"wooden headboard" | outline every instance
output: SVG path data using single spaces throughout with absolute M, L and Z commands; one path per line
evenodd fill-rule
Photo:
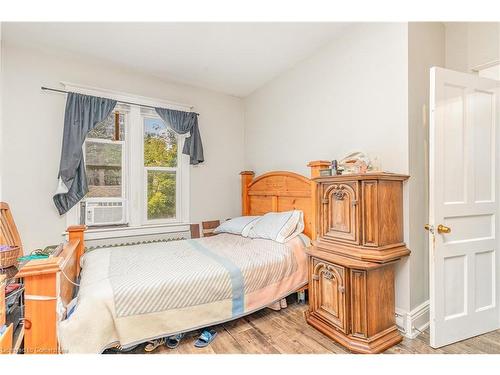
M 304 222 L 305 226 L 304 233 L 314 240 L 316 236 L 316 183 L 312 180 L 296 173 L 283 171 L 275 171 L 264 174 L 254 178 L 255 175 L 253 171 L 244 171 L 240 173 L 241 177 L 242 201 L 242 215 L 262 215 L 269 212 L 280 212 L 294 210 L 302 210 L 304 214 Z M 315 161 L 308 164 L 311 169 L 311 178 L 319 177 L 319 170 L 331 164 L 326 161 Z

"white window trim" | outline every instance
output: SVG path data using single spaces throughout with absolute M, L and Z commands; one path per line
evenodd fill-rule
M 142 164 L 127 162 L 127 170 L 126 189 L 128 194 L 126 198 L 128 202 L 127 207 L 127 216 L 129 224 L 127 227 L 111 228 L 92 228 L 87 230 L 86 237 L 91 238 L 98 237 L 99 239 L 125 237 L 132 235 L 142 235 L 164 233 L 189 230 L 190 218 L 190 171 L 189 156 L 182 154 L 182 146 L 187 135 L 178 136 L 178 164 L 176 208 L 177 217 L 175 220 L 149 221 L 144 221 L 146 205 L 143 197 L 145 196 L 143 180 L 145 174 L 143 144 L 143 126 L 141 110 L 141 105 L 188 111 L 192 111 L 194 107 L 190 105 L 141 96 L 105 89 L 67 82 L 61 82 L 65 90 L 82 94 L 103 97 L 124 102 L 138 103 L 139 105 L 130 105 L 127 114 L 125 138 L 129 146 L 125 147 L 127 156 L 141 154 Z M 74 225 L 79 223 L 79 203 L 66 212 L 66 226 Z M 141 181 L 139 189 L 132 189 L 131 185 L 132 181 Z M 141 124 L 135 127 L 131 124 Z
M 137 103 L 144 106 L 159 107 L 185 111 L 192 111 L 195 107 L 192 105 L 179 103 L 162 99 L 143 96 L 97 87 L 73 83 L 65 81 L 59 82 L 63 85 L 65 90 L 82 94 L 102 97 L 124 102 Z

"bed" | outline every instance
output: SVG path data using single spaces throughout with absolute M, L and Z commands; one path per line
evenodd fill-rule
M 253 239 L 226 233 L 204 238 L 97 249 L 84 254 L 84 227 L 68 227 L 69 241 L 60 256 L 43 260 L 31 261 L 21 269 L 19 276 L 24 278 L 26 286 L 26 322 L 25 353 L 99 353 L 112 346 L 120 345 L 125 348 L 151 339 L 208 326 L 238 318 L 263 308 L 303 287 L 307 282 L 307 262 L 304 250 L 310 239 L 314 239 L 316 225 L 314 204 L 315 182 L 305 177 L 291 172 L 271 172 L 254 178 L 253 172 L 242 172 L 242 215 L 260 215 L 270 212 L 301 210 L 304 215 L 304 233 L 283 244 L 271 240 Z M 64 318 L 78 275 L 81 275 L 77 306 L 69 318 Z M 323 164 L 310 162 L 313 177 Z
M 304 246 L 307 240 L 298 236 L 285 244 L 263 239 L 252 239 L 232 234 L 223 233 L 219 235 L 197 239 L 105 248 L 87 253 L 82 259 L 82 272 L 77 308 L 69 318 L 59 323 L 59 343 L 63 352 L 74 353 L 99 353 L 107 348 L 119 345 L 124 348 L 152 339 L 197 329 L 244 316 L 288 295 L 304 285 L 307 279 Z

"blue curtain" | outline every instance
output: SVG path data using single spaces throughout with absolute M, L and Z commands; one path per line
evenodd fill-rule
M 63 138 L 62 150 L 58 177 L 59 179 L 58 187 L 53 199 L 60 215 L 65 213 L 85 196 L 88 191 L 82 147 L 87 134 L 99 123 L 106 119 L 112 111 L 117 103 L 115 100 L 73 93 L 68 93 L 65 112 Z
M 185 141 L 183 148 L 183 153 L 190 156 L 190 164 L 195 165 L 204 162 L 203 147 L 198 125 L 198 114 L 193 112 L 187 112 L 161 108 L 155 108 L 157 113 L 167 125 L 169 127 L 178 134 L 185 134 L 190 132 L 190 136 Z

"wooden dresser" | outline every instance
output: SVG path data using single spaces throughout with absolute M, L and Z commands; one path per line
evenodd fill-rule
M 410 253 L 404 242 L 403 235 L 403 183 L 409 176 L 385 173 L 348 175 L 314 178 L 317 184 L 316 191 L 317 238 L 308 252 L 309 266 L 309 309 L 306 313 L 307 322 L 325 334 L 354 352 L 365 353 L 378 353 L 383 351 L 402 340 L 395 324 L 395 303 L 394 270 L 396 261 Z

